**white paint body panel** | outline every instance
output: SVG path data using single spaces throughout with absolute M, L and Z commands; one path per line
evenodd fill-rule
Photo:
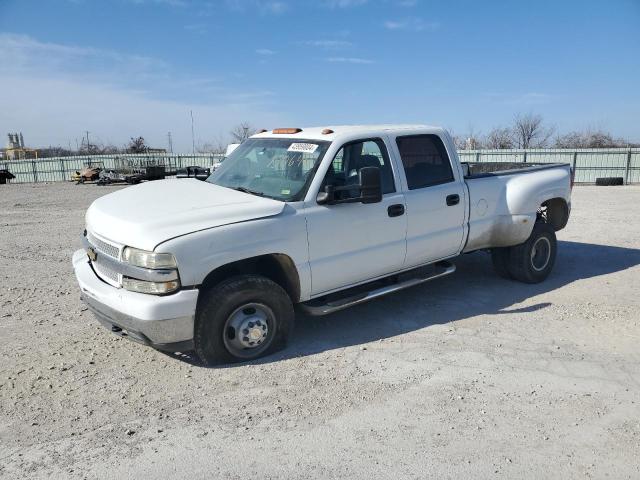
M 570 171 L 568 166 L 564 168 L 552 168 L 516 174 L 490 176 L 466 180 L 470 200 L 469 227 L 469 235 L 464 251 L 466 252 L 484 248 L 510 246 L 524 242 L 529 236 L 535 223 L 537 210 L 544 201 L 555 198 L 563 198 L 570 206 Z
M 199 286 L 210 272 L 228 263 L 265 254 L 280 254 L 288 256 L 296 267 L 300 283 L 301 301 L 423 264 L 457 256 L 464 251 L 517 244 L 525 240 L 532 229 L 538 207 L 547 199 L 562 198 L 570 202 L 570 169 L 559 167 L 519 174 L 495 175 L 464 181 L 462 169 L 450 136 L 442 128 L 422 126 L 382 126 L 325 127 L 313 128 L 292 135 L 257 134 L 253 138 L 306 138 L 332 142 L 316 172 L 303 202 L 286 203 L 239 192 L 192 179 L 149 182 L 101 197 L 92 204 L 87 213 L 87 229 L 115 242 L 143 249 L 172 253 L 176 256 L 182 286 Z M 395 177 L 396 193 L 385 195 L 381 203 L 364 205 L 359 203 L 327 206 L 318 205 L 315 200 L 322 180 L 335 154 L 344 143 L 365 138 L 382 138 L 386 143 Z M 396 135 L 434 134 L 443 139 L 451 160 L 456 181 L 444 185 L 409 191 L 395 142 Z M 403 203 L 407 209 L 403 216 L 390 218 L 386 211 L 388 205 Z M 445 207 L 445 197 L 453 193 L 460 195 L 460 204 L 454 207 Z M 323 128 L 331 128 L 335 133 L 321 134 Z
M 193 179 L 165 180 L 142 183 L 101 197 L 93 202 L 86 214 L 86 223 L 89 230 L 113 242 L 151 251 L 160 243 L 172 238 L 215 227 L 276 215 L 283 211 L 284 203 L 221 187 Z

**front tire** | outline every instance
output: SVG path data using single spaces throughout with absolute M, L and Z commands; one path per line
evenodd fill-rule
M 199 302 L 194 331 L 195 351 L 201 361 L 207 365 L 253 360 L 277 351 L 285 346 L 294 322 L 294 312 L 291 300 L 283 288 L 268 278 L 257 275 L 243 275 L 228 279 L 201 293 L 205 297 Z
M 527 241 L 522 244 L 510 248 L 508 268 L 509 272 L 513 278 L 519 281 L 532 284 L 539 283 L 546 279 L 553 268 L 555 261 L 557 250 L 557 241 L 554 229 L 551 225 L 541 222 L 537 222 L 534 226 L 533 230 Z

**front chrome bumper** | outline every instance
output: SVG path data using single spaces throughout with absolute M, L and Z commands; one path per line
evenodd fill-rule
M 168 296 L 156 296 L 132 292 L 107 284 L 96 275 L 89 261 L 85 250 L 77 250 L 73 256 L 72 263 L 81 291 L 81 298 L 102 324 L 114 333 L 159 349 L 169 351 L 187 351 L 193 348 L 193 336 L 194 322 L 198 293 L 196 289 L 182 290 Z

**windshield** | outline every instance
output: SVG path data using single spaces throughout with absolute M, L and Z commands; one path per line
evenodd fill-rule
M 297 201 L 302 199 L 317 167 L 322 159 L 330 143 L 325 141 L 269 138 L 249 139 L 236 148 L 206 181 L 214 184 L 283 201 Z

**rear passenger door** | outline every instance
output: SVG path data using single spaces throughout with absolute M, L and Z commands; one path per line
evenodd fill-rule
M 440 136 L 433 134 L 399 136 L 395 137 L 395 145 L 404 170 L 406 181 L 405 198 L 408 218 L 406 267 L 410 267 L 456 255 L 460 251 L 464 232 L 465 206 L 464 186 L 453 169 L 445 147 Z

